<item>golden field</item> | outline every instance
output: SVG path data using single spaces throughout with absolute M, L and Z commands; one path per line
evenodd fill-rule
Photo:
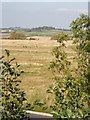
M 50 105 L 51 105 L 54 100 L 53 97 L 54 96 L 47 93 L 46 92 L 46 91 L 49 87 L 51 85 L 54 83 L 52 79 L 53 76 L 52 75 L 51 71 L 48 70 L 48 68 L 50 64 L 51 61 L 54 60 L 54 55 L 53 57 L 52 52 L 53 48 L 59 45 L 56 40 L 51 40 L 51 38 L 49 37 L 35 36 L 33 37 L 37 39 L 35 40 L 16 40 L 2 39 L 2 45 L 3 55 L 4 53 L 4 49 L 7 49 L 11 51 L 11 57 L 15 57 L 17 62 L 21 65 L 21 69 L 25 71 L 24 72 L 21 76 L 22 84 L 21 82 L 20 88 L 24 90 L 26 94 L 28 101 L 32 103 L 34 100 L 39 99 L 42 101 L 47 101 L 47 104 Z M 68 56 L 68 57 L 71 62 L 74 61 L 73 57 L 76 56 L 76 52 L 73 49 L 73 45 L 71 40 L 67 40 L 69 41 L 65 42 L 66 46 L 65 51 L 67 52 Z M 72 64 L 72 67 L 76 65 L 74 64 Z

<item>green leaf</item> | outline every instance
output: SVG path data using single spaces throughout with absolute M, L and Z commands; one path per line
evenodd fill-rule
M 59 118 L 60 115 L 57 113 L 59 112 L 53 111 L 50 113 L 52 114 L 54 118 Z
M 4 56 L 2 56 L 1 58 L 0 56 L 0 60 L 4 58 Z
M 79 108 L 79 113 L 81 117 L 82 118 L 83 118 L 83 114 L 81 110 Z
M 10 64 L 10 62 L 15 60 L 15 58 L 12 58 L 9 62 Z
M 34 105 L 36 105 L 41 107 L 45 104 L 41 103 L 41 101 L 37 99 L 36 101 L 35 99 Z
M 49 93 L 52 93 L 51 89 L 49 89 L 45 92 Z
M 5 49 L 7 56 L 10 56 L 10 51 L 6 49 Z
M 70 119 L 72 115 L 72 111 L 69 109 L 67 109 L 67 114 Z

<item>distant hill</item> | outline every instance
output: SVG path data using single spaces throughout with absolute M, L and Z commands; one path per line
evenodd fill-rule
M 8 38 L 9 35 L 10 37 L 10 33 L 15 32 L 25 34 L 27 36 L 53 36 L 57 34 L 59 34 L 63 32 L 65 33 L 69 33 L 72 31 L 69 29 L 65 29 L 57 28 L 49 26 L 42 26 L 42 27 L 28 28 L 15 27 L 5 28 L 1 29 L 2 35 L 3 37 Z
M 54 27 L 42 26 L 44 27 L 40 27 L 32 28 L 31 31 L 37 31 L 50 30 L 55 30 L 55 27 Z
M 19 31 L 30 32 L 37 31 L 38 32 L 43 31 L 54 30 L 67 31 L 72 31 L 69 29 L 65 29 L 57 28 L 49 26 L 41 26 L 43 27 L 39 27 L 31 28 L 32 29 L 28 28 L 14 27 L 6 28 L 2 28 L 2 30 L 6 30 L 8 32 L 15 31 Z

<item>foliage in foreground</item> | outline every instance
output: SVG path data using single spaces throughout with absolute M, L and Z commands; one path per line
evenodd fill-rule
M 89 98 L 90 93 L 89 92 L 89 76 L 90 74 L 89 69 L 90 65 L 89 61 L 90 61 L 88 54 L 89 55 L 88 49 L 84 46 L 88 46 L 89 38 L 90 38 L 88 33 L 90 32 L 89 29 L 88 30 L 90 24 L 88 24 L 88 17 L 84 15 L 81 15 L 79 19 L 78 17 L 75 22 L 74 20 L 71 25 L 73 36 L 75 39 L 76 40 L 77 56 L 76 61 L 77 59 L 77 64 L 78 64 L 76 68 L 71 69 L 71 65 L 72 63 L 67 59 L 67 55 L 64 50 L 65 45 L 63 41 L 67 40 L 66 39 L 66 35 L 63 35 L 65 36 L 59 38 L 58 41 L 60 45 L 53 50 L 56 60 L 52 62 L 51 63 L 50 68 L 52 72 L 54 81 L 54 86 L 49 88 L 48 91 L 50 93 L 54 93 L 55 95 L 55 101 L 54 105 L 51 106 L 52 110 L 53 110 L 52 113 L 55 119 L 56 118 L 65 118 L 69 119 L 74 118 L 78 119 L 79 118 L 85 119 L 89 119 Z M 88 105 L 87 107 L 85 106 Z
M 2 105 L 0 106 L 2 106 L 1 110 L 2 108 L 1 115 L 2 113 L 1 119 L 4 120 L 22 120 L 26 118 L 30 119 L 29 118 L 29 117 L 26 113 L 25 111 L 24 113 L 25 108 L 24 105 L 24 101 L 26 101 L 25 95 L 24 91 L 20 90 L 19 85 L 21 83 L 20 76 L 23 72 L 24 71 L 21 71 L 19 67 L 20 67 L 19 63 L 18 65 L 17 62 L 14 64 L 11 63 L 15 60 L 15 58 L 9 59 L 10 55 L 10 51 L 9 50 L 5 50 L 6 52 L 6 59 L 3 55 L 0 59 L 0 62 L 2 66 L 1 67 L 1 79 L 0 81 L 2 86 L 1 90 L 2 88 L 1 92 L 2 94 L 1 98 L 2 96 Z
M 73 36 L 75 39 L 74 43 L 76 44 L 78 56 L 78 68 L 79 74 L 82 78 L 83 79 L 85 78 L 86 79 L 85 83 L 86 83 L 85 89 L 86 87 L 86 92 L 88 95 L 88 100 L 89 114 L 90 112 L 90 17 L 86 16 L 88 15 L 81 14 L 80 17 L 79 17 L 74 21 L 71 23 L 72 33 L 73 31 Z

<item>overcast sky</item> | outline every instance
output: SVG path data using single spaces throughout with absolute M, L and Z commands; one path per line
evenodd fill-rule
M 29 28 L 43 26 L 51 26 L 59 28 L 69 28 L 71 22 L 78 17 L 81 13 L 88 14 L 88 2 L 25 2 L 22 0 L 24 2 L 6 2 L 11 0 L 1 0 L 4 1 L 2 4 L 2 27 L 27 27 Z M 17 1 L 18 0 L 15 0 L 12 1 Z M 55 0 L 52 0 L 53 1 Z

